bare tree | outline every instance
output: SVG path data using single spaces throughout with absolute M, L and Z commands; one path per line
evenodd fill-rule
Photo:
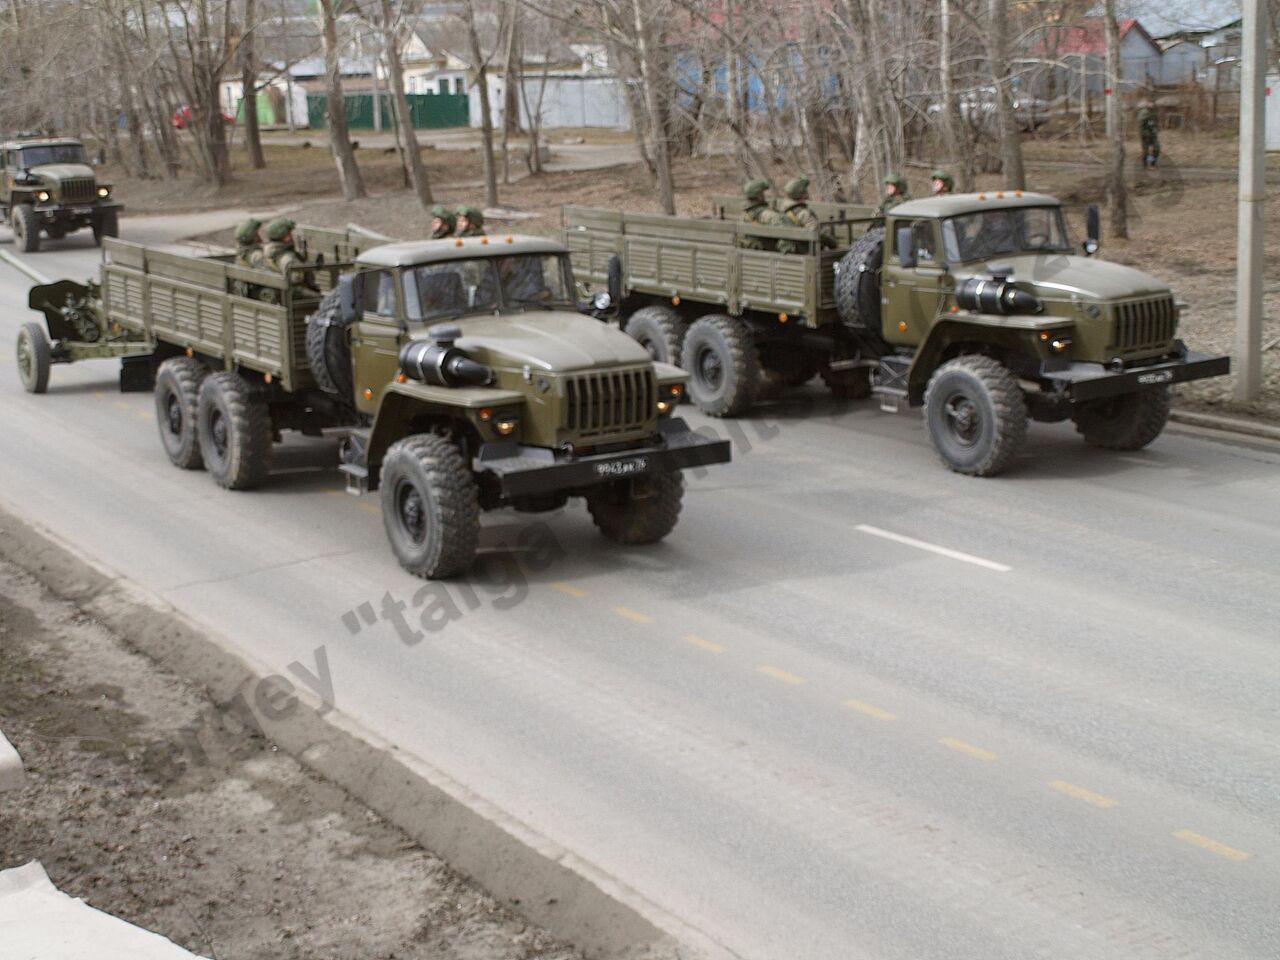
M 1008 0 L 988 0 L 987 32 L 988 58 L 991 80 L 995 87 L 996 114 L 1000 143 L 1003 172 L 1006 185 L 1015 189 L 1025 189 L 1026 183 L 1020 136 L 1012 96 L 1012 79 L 1010 73 L 1008 7 Z
M 465 0 L 464 11 L 467 36 L 473 70 L 472 84 L 478 89 L 481 114 L 481 125 L 483 145 L 482 158 L 485 183 L 485 206 L 497 206 L 498 195 L 494 157 L 494 129 L 492 111 L 489 94 L 488 71 L 488 56 L 483 51 L 476 20 L 475 0 Z
M 1111 146 L 1106 190 L 1110 216 L 1110 231 L 1117 238 L 1128 238 L 1127 191 L 1124 178 L 1125 150 L 1123 112 L 1121 106 L 1120 40 L 1116 12 L 1116 0 L 1104 0 L 1104 22 L 1106 45 L 1107 123 Z
M 241 69 L 242 102 L 244 114 L 245 142 L 252 169 L 264 169 L 266 164 L 261 141 L 257 108 L 257 66 L 254 55 L 254 32 L 256 28 L 256 0 L 244 0 L 244 21 L 237 48 Z
M 357 164 L 349 135 L 340 67 L 335 0 L 317 0 L 324 52 L 327 102 L 326 117 L 331 151 L 335 161 L 343 194 L 348 201 L 368 197 L 360 170 Z
M 413 123 L 405 90 L 402 61 L 399 46 L 400 30 L 390 0 L 379 0 L 380 20 L 379 26 L 383 36 L 391 90 L 400 132 L 404 138 L 410 179 L 419 203 L 425 210 L 433 204 L 433 196 L 428 174 L 422 162 L 421 153 Z

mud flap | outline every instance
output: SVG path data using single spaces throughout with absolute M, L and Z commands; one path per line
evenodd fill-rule
M 153 355 L 149 354 L 125 356 L 121 358 L 120 389 L 121 393 L 136 392 L 151 392 L 155 385 L 155 368 Z

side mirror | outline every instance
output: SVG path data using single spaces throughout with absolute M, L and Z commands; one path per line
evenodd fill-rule
M 339 307 L 340 315 L 345 325 L 349 325 L 358 321 L 362 313 L 363 295 L 363 277 L 359 274 L 345 274 L 339 278 L 338 284 L 339 290 Z
M 622 299 L 622 265 L 620 257 L 616 254 L 610 257 L 607 266 L 607 291 L 611 299 L 611 304 L 619 304 Z
M 909 224 L 896 227 L 895 236 L 895 249 L 900 265 L 906 268 L 916 267 L 916 256 L 912 241 L 912 228 Z
M 1094 242 L 1095 246 L 1100 245 L 1101 236 L 1100 219 L 1100 211 L 1097 204 L 1090 204 L 1086 209 L 1086 235 L 1088 239 Z

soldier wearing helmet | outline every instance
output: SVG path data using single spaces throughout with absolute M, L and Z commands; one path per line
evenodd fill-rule
M 743 193 L 747 201 L 740 218 L 747 223 L 768 226 L 783 225 L 783 218 L 768 201 L 766 195 L 769 188 L 768 182 L 763 179 L 754 179 L 744 184 Z M 771 247 L 771 243 L 764 238 L 750 236 L 742 237 L 741 245 L 745 248 L 760 250 Z
M 485 236 L 483 211 L 479 208 L 474 206 L 460 206 L 456 208 L 455 234 L 460 237 L 478 237 Z
M 938 196 L 952 193 L 954 190 L 954 178 L 947 172 L 940 169 L 935 169 L 930 173 L 932 191 L 933 195 Z
M 909 199 L 909 189 L 905 178 L 895 173 L 886 176 L 883 182 L 885 187 L 884 199 L 878 211 L 878 216 L 883 216 L 895 207 Z
M 240 223 L 235 232 L 237 247 L 235 262 L 241 266 L 256 268 L 263 266 L 262 239 L 261 232 L 262 220 L 255 218 L 250 218 Z
M 808 205 L 808 197 L 809 179 L 802 175 L 787 182 L 783 189 L 787 199 L 782 208 L 783 224 L 817 232 L 818 240 L 822 247 L 833 247 L 837 245 L 834 235 L 821 227 L 821 221 Z M 777 246 L 779 252 L 788 253 L 800 252 L 798 241 L 780 240 Z
M 455 214 L 442 204 L 437 204 L 431 208 L 431 239 L 437 239 L 446 238 L 454 234 L 456 226 Z
M 271 221 L 266 228 L 267 242 L 262 251 L 265 263 L 273 269 L 285 274 L 289 266 L 297 265 L 304 262 L 302 255 L 295 249 L 293 233 L 296 224 L 291 218 L 281 217 Z

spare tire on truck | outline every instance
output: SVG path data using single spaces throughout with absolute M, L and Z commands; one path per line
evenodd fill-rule
M 838 316 L 844 325 L 865 330 L 877 336 L 881 329 L 880 274 L 883 258 L 884 228 L 878 227 L 869 230 L 852 245 L 836 267 L 835 291 Z
M 315 312 L 307 318 L 306 343 L 308 363 L 322 391 L 336 397 L 341 404 L 349 407 L 354 401 L 354 383 L 348 325 L 342 316 L 339 291 L 336 287 L 324 296 Z

